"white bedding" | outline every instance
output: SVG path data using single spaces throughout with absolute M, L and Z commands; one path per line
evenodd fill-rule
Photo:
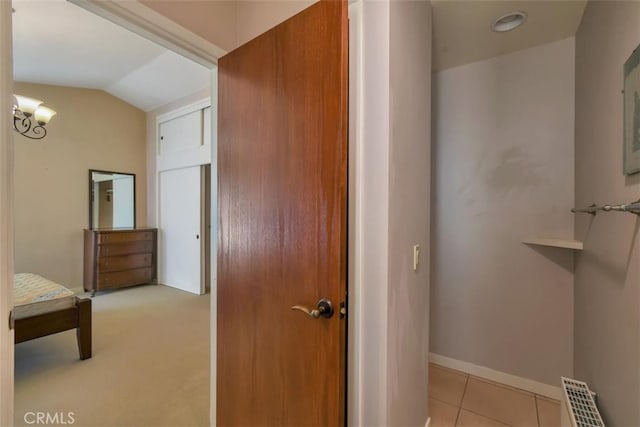
M 19 273 L 14 275 L 14 315 L 16 319 L 19 319 L 72 307 L 75 305 L 75 297 L 73 292 L 59 284 L 32 273 Z

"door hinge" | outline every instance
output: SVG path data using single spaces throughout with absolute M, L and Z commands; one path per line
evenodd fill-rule
M 12 309 L 9 314 L 9 329 L 12 330 L 15 328 L 15 322 L 14 313 Z

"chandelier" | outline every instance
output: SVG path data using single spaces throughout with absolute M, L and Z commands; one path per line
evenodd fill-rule
M 32 139 L 41 139 L 45 137 L 47 133 L 45 127 L 56 113 L 55 111 L 47 107 L 42 106 L 43 101 L 38 100 L 19 95 L 14 95 L 13 115 L 14 119 L 14 130 L 25 137 Z

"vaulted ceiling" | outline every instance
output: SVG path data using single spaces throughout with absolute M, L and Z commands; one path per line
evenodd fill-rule
M 148 111 L 209 86 L 210 72 L 206 68 L 165 49 L 123 28 L 63 0 L 32 1 L 24 0 L 13 0 L 14 77 L 16 81 L 86 88 L 101 89 L 143 110 Z

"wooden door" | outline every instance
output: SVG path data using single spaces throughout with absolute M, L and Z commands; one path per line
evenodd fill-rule
M 317 3 L 271 30 L 223 57 L 219 60 L 219 134 L 218 163 L 219 185 L 219 224 L 217 297 L 217 424 L 223 426 L 256 425 L 266 426 L 345 425 L 346 320 L 339 307 L 346 302 L 347 80 L 347 6 L 345 2 L 329 0 Z M 322 298 L 332 301 L 335 311 L 332 317 L 312 317 L 291 307 L 297 304 L 313 310 Z

